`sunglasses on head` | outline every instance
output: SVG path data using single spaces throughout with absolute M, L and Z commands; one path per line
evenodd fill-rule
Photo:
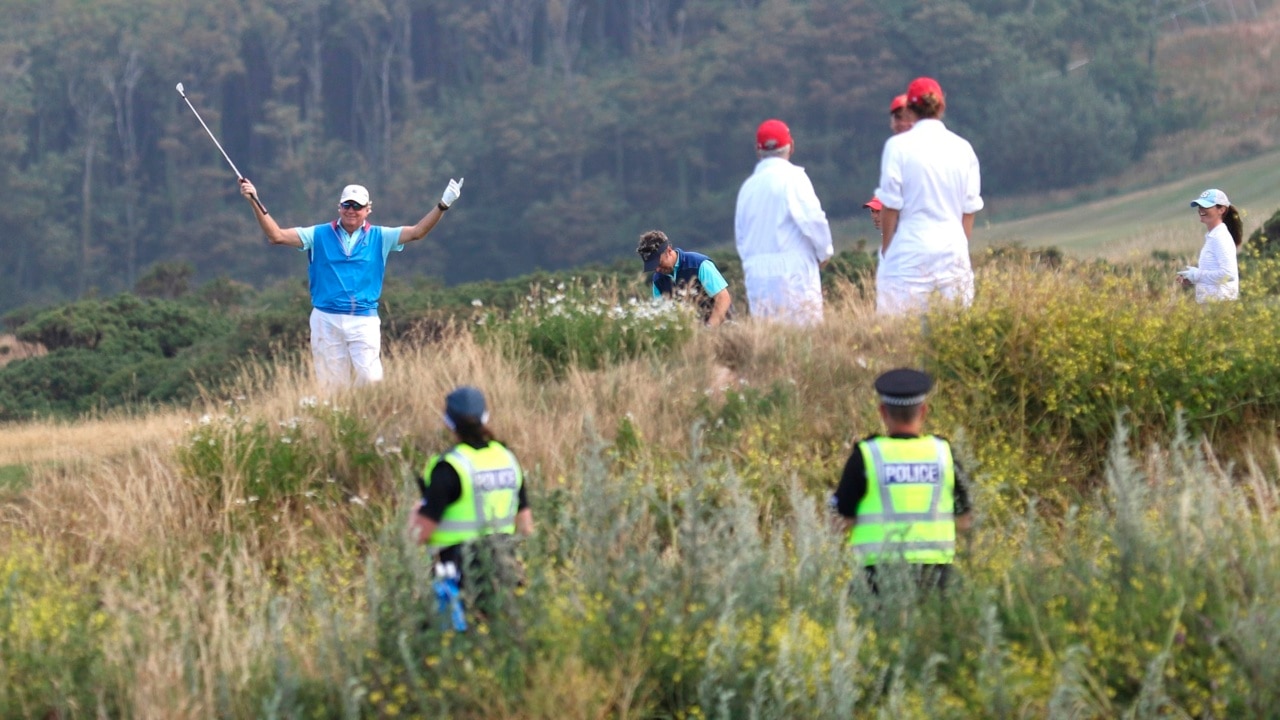
M 359 211 L 366 207 L 365 205 L 362 205 L 353 201 L 348 200 L 340 203 L 340 207 L 346 209 Z

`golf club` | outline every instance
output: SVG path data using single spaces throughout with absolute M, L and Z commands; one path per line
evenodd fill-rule
M 177 91 L 197 118 L 241 182 L 245 179 L 205 122 L 203 120 L 194 106 L 185 94 L 183 85 L 180 81 L 176 86 Z M 256 195 L 251 196 L 253 201 L 258 208 L 264 215 L 269 213 Z

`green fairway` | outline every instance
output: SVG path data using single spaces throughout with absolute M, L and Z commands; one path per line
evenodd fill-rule
M 1280 206 L 1280 152 L 1272 152 L 1246 161 L 1190 176 L 1186 179 L 1099 201 L 1007 222 L 986 222 L 979 216 L 973 246 L 975 250 L 989 245 L 1016 243 L 1029 247 L 1054 246 L 1077 256 L 1100 256 L 1117 259 L 1148 255 L 1153 250 L 1192 252 L 1201 245 L 1204 230 L 1189 207 L 1190 200 L 1209 187 L 1221 188 L 1244 211 L 1246 232 L 1251 232 Z
M 28 469 L 23 465 L 0 465 L 0 496 L 10 493 L 16 493 L 21 491 L 27 486 L 29 474 Z

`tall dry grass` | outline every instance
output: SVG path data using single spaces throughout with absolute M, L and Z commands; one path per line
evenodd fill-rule
M 327 717 L 422 715 L 457 717 L 786 717 L 1163 716 L 1213 716 L 1268 707 L 1277 666 L 1265 654 L 1268 589 L 1276 583 L 1275 458 L 1235 468 L 1183 437 L 1131 457 L 1124 437 L 1112 450 L 1103 482 L 1045 521 L 1032 501 L 1003 512 L 997 500 L 1025 478 L 1050 486 L 1058 476 L 1033 476 L 1038 453 L 1060 454 L 1039 468 L 1070 463 L 1068 444 L 985 445 L 987 456 L 1004 452 L 1013 462 L 974 468 L 980 524 L 960 553 L 967 581 L 946 604 L 906 602 L 885 614 L 858 589 L 851 558 L 830 534 L 821 504 L 854 440 L 879 428 L 870 382 L 881 370 L 924 361 L 926 338 L 944 338 L 979 363 L 1000 343 L 1024 344 L 1033 370 L 1036 342 L 1066 338 L 1071 325 L 1051 319 L 1043 332 L 1018 334 L 1049 309 L 1071 318 L 1067 290 L 1096 273 L 983 266 L 972 335 L 914 319 L 884 320 L 854 287 L 844 287 L 820 327 L 803 330 L 748 322 L 699 334 L 669 353 L 548 375 L 520 348 L 483 345 L 459 331 L 434 344 L 387 347 L 384 383 L 321 399 L 305 367 L 247 372 L 228 394 L 153 420 L 175 425 L 165 433 L 139 431 L 148 418 L 120 418 L 115 430 L 138 438 L 131 447 L 99 421 L 38 426 L 62 453 L 10 455 L 32 468 L 28 486 L 0 497 L 0 615 L 27 629 L 1 638 L 0 666 L 0 706 L 17 716 L 256 717 L 314 712 Z M 480 386 L 490 399 L 493 429 L 515 449 L 526 468 L 540 531 L 531 542 L 527 595 L 538 611 L 523 621 L 461 636 L 421 630 L 432 603 L 425 564 L 404 533 L 417 461 L 450 441 L 440 418 L 444 395 L 458 383 Z M 327 500 L 245 497 L 264 466 L 232 442 L 277 446 L 288 439 L 326 456 L 293 459 L 306 473 L 297 488 L 329 487 L 325 473 L 359 477 Z M 1013 414 L 941 380 L 935 431 L 959 429 L 981 443 L 1016 429 Z M 1117 314 L 1153 300 L 1140 273 L 1091 296 Z M 1169 293 L 1158 315 L 1176 318 L 1196 311 Z M 354 440 L 340 433 L 352 424 L 370 431 Z M 105 442 L 76 444 L 93 427 Z

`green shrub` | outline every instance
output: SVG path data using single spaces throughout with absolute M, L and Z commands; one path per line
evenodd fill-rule
M 4 542 L 13 550 L 0 556 L 0 717 L 60 717 L 90 714 L 118 715 L 118 700 L 104 680 L 108 672 L 101 648 L 110 624 L 107 616 L 96 607 L 96 598 L 79 577 L 87 569 L 60 563 L 52 570 L 35 537 L 7 537 Z
M 1265 300 L 1197 305 L 1187 293 L 1151 290 L 1146 280 L 1094 268 L 1065 273 L 1025 267 L 992 265 L 980 275 L 978 299 L 970 310 L 939 309 L 928 316 L 927 360 L 940 378 L 949 414 L 965 418 L 979 447 L 1058 460 L 1055 470 L 1077 480 L 1093 476 L 1101 466 L 1101 454 L 1120 414 L 1128 414 L 1141 441 L 1170 431 L 1175 415 L 1182 410 L 1192 431 L 1227 437 L 1261 418 L 1280 418 L 1280 326 L 1275 305 Z
M 387 446 L 385 439 L 377 437 L 366 421 L 331 403 L 305 399 L 299 409 L 299 414 L 284 421 L 250 420 L 235 412 L 216 418 L 204 416 L 176 452 L 183 471 L 207 484 L 216 507 L 245 513 L 256 522 L 275 521 L 290 511 L 309 508 L 354 508 L 352 515 L 385 499 L 397 488 L 395 478 L 411 455 L 412 449 Z
M 677 348 L 691 337 L 697 321 L 689 307 L 680 303 L 623 297 L 616 286 L 597 284 L 588 286 L 572 281 L 551 288 L 533 287 L 520 307 L 506 316 L 493 312 L 478 317 L 475 332 L 479 340 L 519 352 L 528 352 L 539 361 L 541 371 L 557 375 L 570 367 L 598 369 L 626 360 L 644 356 L 659 357 Z

